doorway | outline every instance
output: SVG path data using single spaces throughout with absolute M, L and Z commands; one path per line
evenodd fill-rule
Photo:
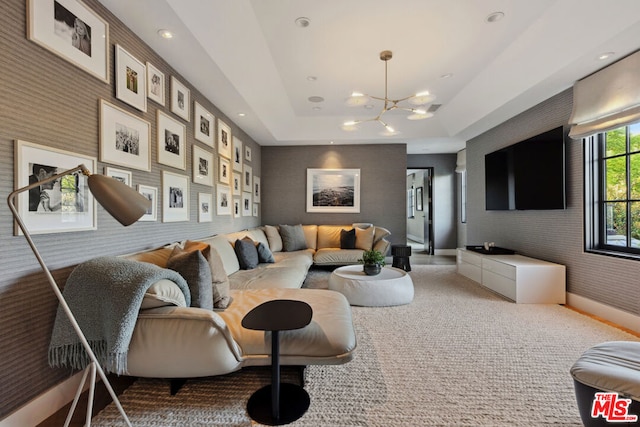
M 433 216 L 433 167 L 426 168 L 413 168 L 407 170 L 407 237 L 411 246 L 419 252 L 423 254 L 434 255 Z

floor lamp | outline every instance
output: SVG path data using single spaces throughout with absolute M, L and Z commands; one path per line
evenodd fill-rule
M 36 247 L 26 226 L 19 214 L 14 202 L 17 195 L 21 193 L 79 171 L 87 177 L 89 189 L 96 199 L 105 209 L 112 216 L 123 225 L 127 226 L 137 221 L 150 207 L 150 201 L 131 187 L 110 177 L 92 174 L 83 164 L 74 168 L 13 191 L 8 197 L 7 202 L 12 213 L 17 223 L 45 274 L 62 308 L 78 336 L 91 361 L 85 369 L 80 385 L 77 391 L 64 426 L 68 427 L 89 374 L 90 378 L 88 403 L 86 418 L 86 425 L 90 427 L 96 378 L 96 373 L 99 375 L 128 426 L 131 424 L 96 357 L 52 275 Z

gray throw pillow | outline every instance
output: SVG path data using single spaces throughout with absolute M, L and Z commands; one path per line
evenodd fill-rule
M 211 274 L 208 261 L 200 251 L 186 251 L 176 245 L 167 262 L 167 267 L 179 273 L 187 282 L 191 295 L 191 306 L 212 310 L 213 308 L 213 292 L 211 282 Z
M 234 246 L 234 250 L 238 259 L 239 264 L 241 269 L 247 270 L 256 268 L 259 262 L 258 253 L 257 249 L 255 245 L 251 239 L 236 239 Z
M 283 245 L 283 250 L 287 252 L 302 250 L 307 249 L 307 245 L 302 225 L 280 225 L 279 228 L 282 239 Z
M 272 253 L 265 243 L 259 242 L 257 246 L 256 246 L 258 254 L 258 258 L 260 263 L 275 263 L 275 260 Z
M 224 309 L 231 303 L 230 292 L 230 284 L 224 268 L 223 262 L 218 252 L 212 247 L 204 242 L 187 240 L 184 246 L 185 250 L 190 251 L 197 250 L 201 251 L 207 261 L 208 261 L 211 273 L 213 292 L 213 303 L 214 309 Z

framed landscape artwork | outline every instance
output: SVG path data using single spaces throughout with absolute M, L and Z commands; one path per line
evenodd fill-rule
M 171 76 L 171 111 L 188 122 L 190 121 L 190 90 L 173 76 Z
M 147 97 L 160 105 L 165 106 L 165 75 L 153 65 L 147 61 L 146 65 L 147 79 Z
M 109 30 L 108 23 L 81 2 L 76 0 L 28 0 L 27 9 L 28 13 L 27 22 L 29 39 L 108 84 L 109 82 Z
M 33 188 L 18 195 L 17 200 L 18 211 L 31 234 L 38 234 L 93 230 L 97 229 L 96 208 L 95 200 L 89 190 L 86 177 L 79 171 L 49 183 Z M 91 173 L 96 173 L 96 158 L 73 153 L 20 140 L 15 140 L 15 188 L 21 188 L 84 164 Z M 16 235 L 22 234 L 17 225 L 15 231 Z
M 116 97 L 121 100 L 143 112 L 147 111 L 146 69 L 146 65 L 137 59 L 119 45 L 115 45 L 115 57 Z
M 198 102 L 194 102 L 194 134 L 196 139 L 211 147 L 214 147 L 214 123 L 215 117 L 202 106 Z
M 138 192 L 148 199 L 151 203 L 151 205 L 147 211 L 143 215 L 138 221 L 157 221 L 157 200 L 158 188 L 149 186 L 138 184 Z
M 177 174 L 163 170 L 162 175 L 162 189 L 163 193 L 162 197 L 163 203 L 162 222 L 170 222 L 189 221 L 189 197 L 188 176 Z
M 341 213 L 360 213 L 360 169 L 313 169 L 309 168 L 307 171 L 307 201 L 306 212 Z
M 161 111 L 157 109 L 157 140 L 158 162 L 165 165 L 171 166 L 175 168 L 185 170 L 186 168 L 186 129 L 184 125 Z
M 151 132 L 150 123 L 135 116 L 103 100 L 100 100 L 100 161 L 145 171 L 151 171 L 151 159 L 150 136 Z

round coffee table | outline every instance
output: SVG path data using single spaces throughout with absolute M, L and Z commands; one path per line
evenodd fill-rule
M 383 267 L 381 273 L 370 277 L 364 273 L 362 265 L 351 265 L 338 268 L 333 271 L 329 280 L 329 289 L 337 291 L 344 295 L 351 305 L 366 306 L 391 306 L 408 304 L 414 299 L 414 289 L 412 280 L 408 273 L 400 269 L 392 267 Z

